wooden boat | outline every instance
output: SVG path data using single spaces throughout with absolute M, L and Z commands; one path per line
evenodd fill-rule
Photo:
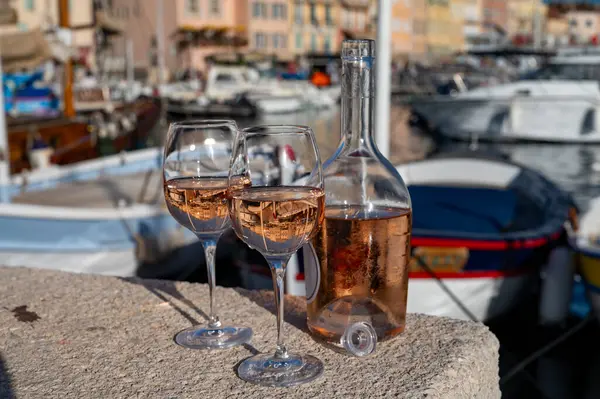
M 101 156 L 137 149 L 144 147 L 148 137 L 157 124 L 160 118 L 160 106 L 158 102 L 150 99 L 141 99 L 132 104 L 124 104 L 115 108 L 111 122 L 115 124 L 116 131 L 103 133 L 102 129 L 109 130 L 111 126 L 106 126 L 106 120 L 100 119 L 97 113 L 95 118 L 82 115 L 72 119 L 63 117 L 47 119 L 8 119 L 8 136 L 10 155 L 10 168 L 12 173 L 19 173 L 24 170 L 31 169 L 30 152 L 34 139 L 43 140 L 51 149 L 51 162 L 60 165 L 64 165 L 91 159 Z M 114 115 L 120 115 L 129 119 L 132 125 L 129 129 L 118 126 L 120 120 Z
M 501 159 L 482 157 L 473 157 L 472 153 L 452 154 L 397 166 L 409 189 L 413 205 L 412 258 L 409 271 L 408 311 L 457 318 L 487 321 L 503 314 L 518 304 L 525 289 L 538 278 L 541 268 L 565 267 L 569 265 L 548 265 L 561 258 L 552 255 L 566 249 L 565 230 L 572 202 L 569 196 L 537 172 Z M 299 253 L 296 270 L 293 261 L 288 272 L 288 289 L 298 294 L 304 281 L 304 268 L 314 267 L 314 256 L 309 246 L 305 246 Z M 375 190 L 385 190 L 385 185 L 376 185 Z
M 25 175 L 13 175 L 9 186 L 0 186 L 0 191 L 7 190 L 11 203 L 0 203 L 0 223 L 4 227 L 0 233 L 0 263 L 7 266 L 24 266 L 76 272 L 122 276 L 142 276 L 156 278 L 184 279 L 197 268 L 199 248 L 181 248 L 197 240 L 193 235 L 179 226 L 166 209 L 162 187 L 162 148 L 152 148 L 114 155 L 75 164 L 37 170 Z

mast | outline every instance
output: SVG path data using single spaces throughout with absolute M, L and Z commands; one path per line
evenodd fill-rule
M 378 0 L 378 7 L 377 35 L 376 86 L 376 107 L 375 126 L 376 130 L 375 141 L 378 148 L 385 158 L 389 156 L 390 140 L 390 131 L 391 83 L 391 7 L 391 0 Z
M 5 117 L 4 92 L 3 87 L 0 93 L 0 203 L 6 203 L 10 202 L 9 194 L 10 178 L 10 154 L 8 144 L 8 135 Z M 1 54 L 2 50 L 0 47 L 0 83 L 3 77 Z
M 64 78 L 63 91 L 64 114 L 68 117 L 74 117 L 75 113 L 73 97 L 73 64 L 70 56 L 64 64 Z M 64 29 L 70 29 L 69 0 L 59 0 L 58 4 L 59 8 L 59 26 Z
M 156 17 L 157 17 L 156 24 L 156 36 L 157 52 L 158 74 L 158 81 L 161 86 L 164 82 L 165 61 L 164 54 L 165 56 L 164 33 L 164 7 L 163 0 L 156 0 L 156 10 L 157 8 Z

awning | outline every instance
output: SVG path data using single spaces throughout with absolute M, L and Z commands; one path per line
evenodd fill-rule
M 370 7 L 371 3 L 369 0 L 342 0 L 341 2 L 343 7 L 344 6 L 348 8 L 361 8 L 366 9 Z
M 201 27 L 187 26 L 182 26 L 170 35 L 175 41 L 180 49 L 189 46 L 203 45 L 212 46 L 228 46 L 241 47 L 247 45 L 247 40 L 244 34 L 245 30 L 245 26 L 216 26 L 206 25 Z
M 37 68 L 40 64 L 53 58 L 53 54 L 50 45 L 40 30 L 36 30 L 0 35 L 0 57 L 3 69 L 6 73 L 17 72 L 23 69 Z
M 96 22 L 96 26 L 103 30 L 107 34 L 117 35 L 122 33 L 125 29 L 125 25 L 123 21 L 113 18 L 103 11 L 96 11 L 95 14 Z
M 18 16 L 16 10 L 10 7 L 6 8 L 0 8 L 0 25 L 13 25 L 17 23 L 18 21 Z

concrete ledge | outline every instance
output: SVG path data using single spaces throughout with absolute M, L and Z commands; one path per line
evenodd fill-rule
M 304 331 L 303 298 L 287 298 L 286 335 L 290 349 L 314 354 L 324 361 L 326 368 L 324 376 L 312 384 L 288 389 L 257 388 L 238 379 L 234 371 L 238 362 L 257 351 L 266 352 L 273 350 L 276 332 L 271 293 L 217 288 L 216 295 L 220 318 L 227 324 L 245 325 L 254 328 L 254 337 L 250 345 L 223 351 L 195 351 L 179 347 L 173 341 L 174 334 L 192 323 L 203 323 L 202 311 L 208 308 L 208 287 L 204 285 L 135 279 L 131 280 L 20 268 L 0 268 L 0 398 L 39 398 L 205 398 L 220 397 L 259 398 L 283 396 L 291 398 L 341 397 L 460 398 L 500 399 L 498 379 L 498 341 L 483 324 L 419 315 L 409 315 L 406 333 L 396 339 L 379 345 L 375 355 L 364 359 L 347 357 L 317 345 Z

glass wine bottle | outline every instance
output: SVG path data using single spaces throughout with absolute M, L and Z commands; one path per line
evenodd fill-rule
M 305 266 L 308 326 L 314 337 L 357 356 L 366 355 L 374 351 L 377 342 L 396 336 L 404 330 L 405 323 L 412 222 L 411 202 L 408 190 L 399 173 L 376 147 L 373 137 L 375 51 L 375 42 L 371 40 L 345 40 L 342 45 L 341 141 L 334 155 L 324 163 L 325 221 L 321 230 L 303 250 Z

